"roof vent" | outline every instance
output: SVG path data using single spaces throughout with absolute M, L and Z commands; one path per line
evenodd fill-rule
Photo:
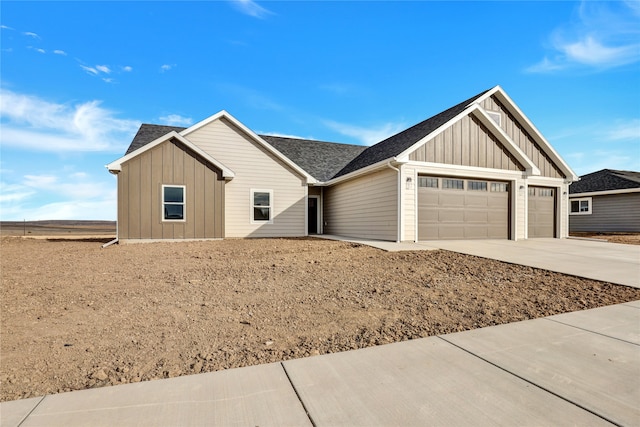
M 499 126 L 501 126 L 501 117 L 502 117 L 500 112 L 492 111 L 487 111 L 488 116 Z

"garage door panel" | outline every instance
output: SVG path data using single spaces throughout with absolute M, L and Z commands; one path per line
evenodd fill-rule
M 430 187 L 418 187 L 418 240 L 441 239 L 470 239 L 509 238 L 509 191 L 490 191 L 491 187 L 489 180 L 484 189 L 469 190 L 468 179 L 463 189 L 445 189 L 441 188 L 443 178 L 439 178 L 439 184 L 438 188 Z
M 555 201 L 556 193 L 554 188 L 536 187 L 529 187 L 528 198 L 528 237 L 531 238 L 555 237 Z

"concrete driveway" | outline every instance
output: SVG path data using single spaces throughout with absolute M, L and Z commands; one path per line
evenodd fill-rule
M 518 241 L 502 240 L 466 240 L 444 241 L 425 241 L 414 244 L 425 249 L 436 248 L 544 269 L 571 275 L 640 288 L 640 246 L 610 243 L 601 241 L 574 239 L 564 239 L 539 238 Z

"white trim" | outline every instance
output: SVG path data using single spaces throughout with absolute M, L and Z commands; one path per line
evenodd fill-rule
M 640 188 L 633 188 L 629 189 L 609 190 L 604 191 L 586 192 L 569 194 L 569 198 L 583 197 L 588 196 L 601 196 L 605 195 L 626 194 L 631 193 L 640 192 Z
M 250 201 L 249 205 L 250 213 L 250 224 L 273 224 L 275 214 L 273 193 L 273 189 L 256 189 L 250 188 Z M 269 194 L 269 220 L 267 221 L 254 219 L 254 194 L 258 192 Z
M 204 151 L 183 136 L 174 131 L 168 133 L 145 145 L 130 153 L 106 165 L 107 169 L 112 173 L 117 173 L 121 171 L 122 164 L 156 147 L 157 146 L 174 138 L 179 141 L 197 154 L 203 157 L 207 161 L 222 171 L 223 177 L 226 179 L 232 179 L 235 175 L 233 171 Z
M 466 166 L 426 162 L 410 161 L 406 164 L 419 169 L 419 174 L 428 173 L 446 174 L 458 176 L 482 178 L 502 180 L 509 180 L 519 178 L 524 178 L 524 172 L 499 169 L 485 168 L 480 167 Z M 427 172 L 422 171 L 428 169 Z
M 379 169 L 385 168 L 389 165 L 402 165 L 408 162 L 400 162 L 394 157 L 380 161 L 376 163 L 341 176 L 322 183 L 323 186 L 328 186 L 337 184 L 344 181 L 348 180 L 370 173 Z
M 160 213 L 162 222 L 168 222 L 172 223 L 179 222 L 186 222 L 187 207 L 186 204 L 187 197 L 186 196 L 186 185 L 176 184 L 162 184 L 161 189 L 161 204 L 160 208 L 162 213 Z M 182 188 L 183 192 L 183 203 L 165 202 L 165 188 L 169 188 Z M 165 204 L 178 205 L 182 205 L 183 209 L 183 217 L 180 219 L 169 219 L 165 218 Z
M 575 198 L 570 200 L 569 203 L 569 214 L 570 216 L 581 215 L 590 215 L 594 212 L 592 210 L 593 206 L 592 197 L 584 197 L 580 198 Z M 582 201 L 587 201 L 588 203 L 588 207 L 587 211 L 581 211 L 580 209 L 580 205 Z M 571 204 L 574 202 L 579 202 L 579 207 L 578 205 L 579 210 L 576 212 L 572 212 L 571 208 L 572 208 Z
M 187 136 L 191 133 L 216 120 L 223 118 L 225 118 L 259 144 L 269 152 L 299 174 L 306 178 L 308 184 L 312 184 L 317 182 L 317 180 L 283 154 L 268 143 L 230 114 L 224 110 L 221 111 L 203 120 L 180 132 L 180 135 Z

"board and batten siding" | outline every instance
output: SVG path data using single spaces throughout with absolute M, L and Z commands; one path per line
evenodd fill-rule
M 230 122 L 221 117 L 185 136 L 196 145 L 234 172 L 236 176 L 225 185 L 225 237 L 281 237 L 302 236 L 306 235 L 306 199 L 307 189 L 305 179 Z M 252 209 L 251 190 L 273 190 L 272 208 L 273 223 L 251 223 Z
M 629 193 L 627 194 L 616 194 L 596 196 L 592 196 L 591 214 L 573 215 L 569 215 L 569 220 L 570 232 L 640 232 L 640 193 Z M 578 198 L 590 197 L 587 195 Z
M 501 113 L 501 127 L 514 142 L 526 155 L 535 165 L 540 170 L 541 176 L 553 178 L 565 178 L 565 176 L 561 171 L 544 152 L 527 131 L 519 124 L 515 118 L 506 108 L 502 103 L 493 96 L 491 96 L 482 102 L 481 105 L 485 110 L 499 112 Z
M 487 128 L 474 117 L 464 116 L 433 138 L 427 141 L 409 155 L 409 160 L 414 161 L 436 163 L 517 171 L 521 171 L 525 169 L 509 151 L 491 134 Z
M 398 237 L 398 173 L 390 168 L 382 171 L 373 173 L 325 188 L 324 193 L 324 233 L 350 237 L 356 237 L 392 241 L 396 241 Z
M 118 175 L 118 238 L 124 241 L 138 239 L 191 239 L 224 238 L 224 223 L 225 183 L 222 172 L 181 144 L 172 140 L 163 143 L 122 164 L 122 168 Z M 162 185 L 184 185 L 186 194 L 185 207 L 185 221 L 162 221 Z

